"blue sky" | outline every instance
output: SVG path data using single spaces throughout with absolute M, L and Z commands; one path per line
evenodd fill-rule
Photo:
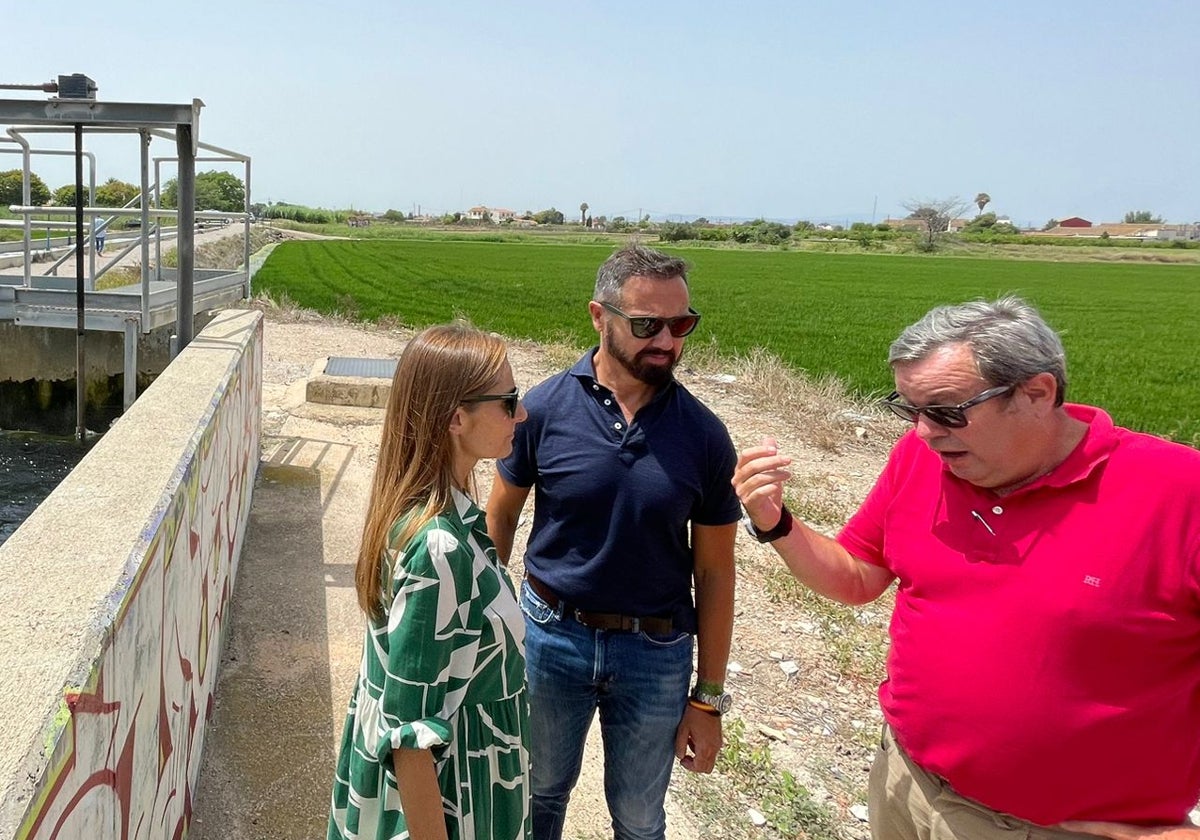
M 33 83 L 80 71 L 97 80 L 103 101 L 203 102 L 200 139 L 253 156 L 253 199 L 375 210 L 445 212 L 480 204 L 523 211 L 556 206 L 571 217 L 586 200 L 593 215 L 851 221 L 902 215 L 905 200 L 990 193 L 991 209 L 1023 225 L 1074 215 L 1114 222 L 1130 209 L 1146 209 L 1176 222 L 1200 221 L 1200 3 L 1190 0 L 1142 0 L 1138 3 L 1007 0 L 999 3 L 891 2 L 724 2 L 342 2 L 64 3 L 8 3 L 0 18 L 6 36 L 0 82 Z M 134 139 L 92 137 L 100 177 L 137 181 L 137 149 Z M 44 158 L 33 166 L 53 188 L 72 180 L 68 159 Z M 2 98 L 43 98 L 44 94 L 0 91 Z M 4 154 L 0 170 L 19 165 L 19 156 Z M 152 154 L 171 154 L 168 144 L 156 140 Z

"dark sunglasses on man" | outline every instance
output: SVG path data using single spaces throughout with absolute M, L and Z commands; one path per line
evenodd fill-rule
M 914 406 L 898 401 L 899 393 L 894 391 L 885 399 L 880 402 L 899 417 L 911 423 L 916 423 L 920 415 L 924 414 L 929 420 L 938 425 L 949 428 L 962 428 L 967 426 L 969 421 L 965 413 L 967 409 L 996 397 L 1009 395 L 1017 389 L 1016 384 L 991 388 L 964 402 L 957 405 L 942 405 Z
M 462 403 L 476 403 L 492 401 L 503 401 L 503 407 L 511 418 L 515 416 L 520 397 L 519 389 L 515 388 L 512 391 L 499 394 L 481 394 L 463 398 Z
M 658 335 L 665 326 L 673 338 L 681 338 L 690 334 L 697 326 L 701 317 L 699 313 L 689 307 L 688 315 L 665 318 L 646 316 L 632 316 L 628 315 L 615 306 L 608 303 L 600 303 L 606 310 L 628 321 L 632 335 L 640 339 L 648 339 Z

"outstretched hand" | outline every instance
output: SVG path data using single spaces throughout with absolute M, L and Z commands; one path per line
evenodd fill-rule
M 783 503 L 783 483 L 791 477 L 791 472 L 786 468 L 791 464 L 792 458 L 779 454 L 776 438 L 764 435 L 761 445 L 744 450 L 739 456 L 732 481 L 736 494 L 756 527 L 763 531 L 772 529 L 781 519 Z

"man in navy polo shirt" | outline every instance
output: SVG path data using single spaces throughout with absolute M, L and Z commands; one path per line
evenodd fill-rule
M 487 508 L 488 530 L 503 561 L 510 556 L 518 518 L 531 487 L 535 490 L 533 524 L 524 561 L 527 573 L 520 596 L 527 624 L 526 651 L 531 709 L 531 777 L 534 840 L 561 838 L 567 803 L 579 775 L 587 731 L 598 708 L 604 744 L 606 795 L 616 838 L 664 838 L 664 800 L 675 756 L 690 771 L 711 773 L 722 738 L 720 715 L 731 703 L 722 686 L 732 631 L 735 572 L 733 550 L 739 504 L 730 484 L 737 457 L 724 424 L 672 377 L 686 338 L 701 318 L 690 306 L 684 261 L 632 244 L 613 254 L 599 269 L 589 312 L 601 341 L 571 368 L 534 387 L 523 401 L 530 417 L 517 428 L 512 455 L 500 461 Z M 695 638 L 697 682 L 689 696 Z

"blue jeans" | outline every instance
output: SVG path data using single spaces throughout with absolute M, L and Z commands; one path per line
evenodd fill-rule
M 526 661 L 530 702 L 532 815 L 534 840 L 561 840 L 568 799 L 580 773 L 587 733 L 595 711 L 599 710 L 604 752 L 605 794 L 616 840 L 663 840 L 666 827 L 664 801 L 673 766 L 675 737 L 686 703 L 692 668 L 693 638 L 685 631 L 657 637 L 644 633 L 592 630 L 559 613 L 557 605 L 548 605 L 523 582 L 520 602 L 526 617 Z

